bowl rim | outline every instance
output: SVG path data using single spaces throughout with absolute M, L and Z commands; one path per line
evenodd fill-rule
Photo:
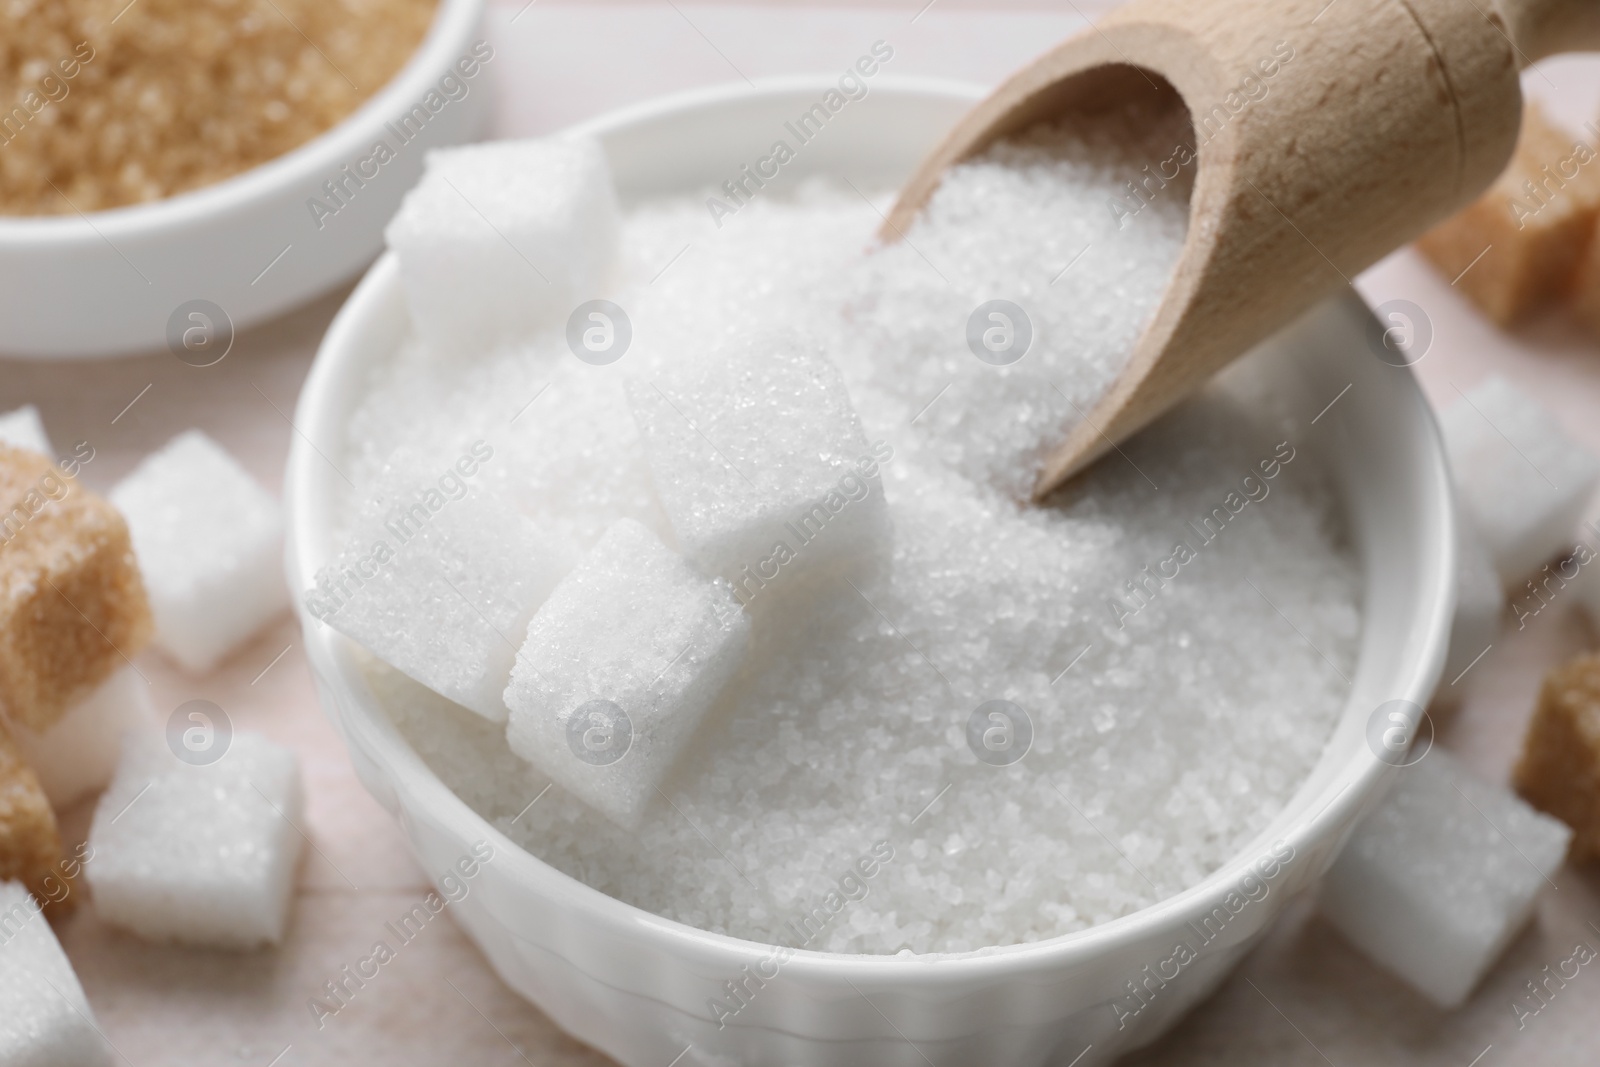
M 271 197 L 306 180 L 335 170 L 366 146 L 372 134 L 404 104 L 414 101 L 435 84 L 466 40 L 481 26 L 487 0 L 439 0 L 423 39 L 397 72 L 340 121 L 286 152 L 215 182 L 151 201 L 86 212 L 29 216 L 0 214 L 0 245 L 38 246 L 93 242 L 150 233 L 214 220 L 248 204 Z
M 1196 884 L 1115 919 L 1036 941 L 958 951 L 900 955 L 832 952 L 784 946 L 701 929 L 621 901 L 557 869 L 506 836 L 443 782 L 379 706 L 353 653 L 358 646 L 315 618 L 298 595 L 294 604 L 314 670 L 324 665 L 362 711 L 358 720 L 344 717 L 340 700 L 321 694 L 342 735 L 358 732 L 396 790 L 414 796 L 431 821 L 466 840 L 489 840 L 520 881 L 576 910 L 621 940 L 644 932 L 661 942 L 734 967 L 782 948 L 790 952 L 783 972 L 801 980 L 894 982 L 925 990 L 963 986 L 975 979 L 1055 971 L 1140 942 L 1142 933 L 1154 932 L 1236 885 L 1269 843 L 1286 840 L 1297 848 L 1332 838 L 1341 826 L 1348 828 L 1395 770 L 1364 747 L 1332 771 L 1314 796 L 1302 797 L 1316 773 L 1315 767 L 1263 829 Z M 317 544 L 308 509 L 298 500 L 320 455 L 308 436 L 326 424 L 343 385 L 340 362 L 376 304 L 399 287 L 398 260 L 388 249 L 372 265 L 336 315 L 316 353 L 297 406 L 285 487 L 288 515 L 287 570 L 291 591 L 305 589 L 311 574 L 302 572 L 300 547 Z M 813 74 L 730 82 L 661 96 L 616 109 L 548 135 L 557 137 L 603 136 L 633 126 L 727 103 L 826 91 L 837 75 Z M 1429 570 L 1439 596 L 1418 614 L 1434 618 L 1425 650 L 1392 691 L 1424 706 L 1442 668 L 1453 608 L 1454 545 L 1443 545 Z M 951 79 L 888 75 L 875 80 L 874 93 L 972 103 L 988 92 L 986 87 Z M 1437 430 L 1412 368 L 1396 379 L 1423 413 L 1434 459 L 1428 486 L 1449 533 L 1453 533 L 1453 502 Z M 1313 813 L 1268 836 L 1290 806 L 1319 803 Z M 1339 298 L 1370 314 L 1353 288 Z M 1343 705 L 1328 742 L 1348 709 Z

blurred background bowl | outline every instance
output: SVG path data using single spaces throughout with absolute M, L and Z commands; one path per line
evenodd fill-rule
M 149 203 L 83 214 L 40 217 L 0 216 L 0 356 L 57 359 L 111 356 L 189 343 L 181 358 L 199 363 L 226 351 L 234 332 L 295 307 L 353 276 L 381 250 L 383 228 L 421 172 L 426 149 L 476 139 L 487 126 L 493 61 L 466 83 L 470 91 L 432 114 L 415 137 L 398 146 L 395 157 L 359 187 L 346 180 L 347 200 L 334 215 L 315 218 L 307 201 L 328 198 L 324 185 L 371 154 L 379 139 L 393 146 L 398 139 L 386 126 L 411 110 L 480 41 L 484 0 L 442 0 L 421 45 L 393 79 L 340 123 L 292 151 L 221 182 Z

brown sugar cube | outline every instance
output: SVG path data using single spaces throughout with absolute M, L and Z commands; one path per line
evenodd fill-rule
M 18 748 L 4 724 L 0 722 L 0 882 L 19 880 L 43 903 L 52 903 L 69 907 L 71 886 L 67 865 L 62 862 L 60 836 L 55 818 L 36 775 L 24 762 Z
M 1587 251 L 1578 269 L 1573 288 L 1572 299 L 1572 308 L 1578 320 L 1596 337 L 1600 337 L 1600 221 L 1597 221 L 1597 229 L 1589 242 Z
M 1600 214 L 1600 158 L 1595 150 L 1549 120 L 1537 105 L 1526 105 L 1518 144 L 1509 166 L 1481 198 L 1419 238 L 1418 248 L 1494 321 L 1505 327 L 1546 303 L 1561 299 L 1570 291 Z
M 147 644 L 153 631 L 149 607 L 124 520 L 112 505 L 66 476 L 43 456 L 0 445 L 0 709 L 12 722 L 42 734 L 73 704 Z
M 1574 830 L 1573 858 L 1600 858 L 1600 654 L 1586 654 L 1551 672 L 1545 679 L 1534 716 L 1524 740 L 1523 752 L 1514 773 L 1515 788 L 1533 806 L 1563 821 Z

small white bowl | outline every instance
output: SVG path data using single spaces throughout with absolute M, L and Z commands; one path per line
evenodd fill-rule
M 493 59 L 469 79 L 461 78 L 468 91 L 430 114 L 417 136 L 404 143 L 385 127 L 424 99 L 477 43 L 485 0 L 442 0 L 423 43 L 394 78 L 342 122 L 294 150 L 221 182 L 154 202 L 90 213 L 42 217 L 0 216 L 0 355 L 52 359 L 98 357 L 176 345 L 185 360 L 201 365 L 226 351 L 234 331 L 281 313 L 351 277 L 382 249 L 382 229 L 420 174 L 426 149 L 477 138 L 486 126 Z M 359 187 L 339 172 L 371 156 L 380 138 L 398 151 Z M 341 179 L 348 194 L 336 214 L 316 217 L 308 203 L 315 197 L 334 207 L 322 184 Z
M 689 1064 L 1032 1066 L 1043 1062 L 1098 1064 L 1152 1040 L 1215 988 L 1296 893 L 1321 876 L 1362 814 L 1377 802 L 1392 770 L 1368 744 L 1368 725 L 1379 706 L 1395 698 L 1425 704 L 1441 668 L 1453 610 L 1453 521 L 1447 473 L 1432 417 L 1410 372 L 1375 359 L 1369 338 L 1382 332 L 1353 292 L 1320 307 L 1256 354 L 1257 370 L 1310 418 L 1338 397 L 1300 439 L 1331 457 L 1364 569 L 1364 632 L 1349 701 L 1320 761 L 1288 805 L 1249 846 L 1200 884 L 1151 907 L 1100 926 L 1046 941 L 966 953 L 908 958 L 797 952 L 723 1030 L 707 1006 L 744 967 L 771 958 L 773 947 L 697 930 L 621 903 L 555 870 L 512 843 L 448 790 L 396 729 L 362 678 L 355 647 L 300 609 L 307 650 L 325 704 L 365 785 L 399 820 L 426 869 L 437 878 L 481 840 L 497 850 L 452 913 L 503 978 L 571 1033 L 631 1067 Z M 345 454 L 345 428 L 372 367 L 389 357 L 408 327 L 395 258 L 386 254 L 370 271 L 330 327 L 301 397 L 287 478 L 289 584 L 303 590 L 333 548 L 333 520 L 345 486 L 330 465 Z M 804 111 L 831 83 L 814 77 L 688 94 L 601 118 L 574 130 L 603 140 L 625 199 L 712 185 L 766 148 L 784 120 Z M 846 173 L 854 180 L 898 180 L 979 95 L 979 89 L 947 83 L 879 78 L 868 100 L 843 114 L 789 165 L 798 173 Z M 1241 910 L 1138 1014 L 1123 1020 L 1113 1004 L 1174 952 L 1276 844 L 1294 854 L 1266 883 L 1267 893 Z

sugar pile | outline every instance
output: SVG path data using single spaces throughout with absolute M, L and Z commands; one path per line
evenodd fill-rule
M 347 433 L 352 516 L 399 469 L 447 463 L 480 436 L 495 448 L 476 481 L 581 557 L 617 519 L 634 519 L 680 552 L 623 384 L 665 380 L 724 343 L 776 326 L 800 329 L 837 364 L 863 428 L 887 510 L 886 559 L 863 573 L 824 573 L 784 590 L 781 612 L 752 601 L 749 651 L 671 770 L 630 831 L 551 782 L 508 747 L 505 730 L 374 661 L 371 682 L 398 725 L 449 786 L 506 834 L 552 865 L 615 897 L 694 927 L 842 952 L 959 951 L 1046 938 L 1119 917 L 1203 879 L 1278 812 L 1318 757 L 1341 705 L 1359 634 L 1358 578 L 1305 413 L 1280 410 L 1253 389 L 1247 366 L 1134 442 L 1047 507 L 1022 505 L 1043 451 L 1104 389 L 1154 307 L 1184 238 L 1186 197 L 1166 188 L 1119 230 L 1109 203 L 1147 160 L 1165 158 L 1182 133 L 1145 123 L 1143 135 L 1033 133 L 953 172 L 905 243 L 863 252 L 889 198 L 819 179 L 784 197 L 767 190 L 716 229 L 706 218 L 703 193 L 632 205 L 623 218 L 619 280 L 606 295 L 627 310 L 634 340 L 624 359 L 603 367 L 573 358 L 559 322 L 527 341 L 473 357 L 443 357 L 412 341 L 377 371 Z M 1010 367 L 980 363 L 966 343 L 968 314 L 996 297 L 1022 305 L 1034 328 L 1030 351 Z M 1021 760 L 981 759 L 967 740 L 975 708 L 999 699 L 1025 713 L 1007 726 L 1032 740 Z M 883 859 L 870 881 L 849 873 L 867 852 Z
M 1001 144 L 947 178 L 911 235 L 861 262 L 837 340 L 850 343 L 834 357 L 895 405 L 896 422 L 913 422 L 918 441 L 949 468 L 1022 499 L 1029 492 L 1043 454 L 1093 405 L 1121 367 L 1156 306 L 1187 231 L 1186 170 L 1129 219 L 1124 204 L 1134 196 L 1125 186 L 1149 161 L 1168 158 L 1187 130 L 1135 112 L 1112 115 L 1070 137 L 1043 127 Z M 979 302 L 1000 297 L 1021 306 L 1031 319 L 1034 342 L 1022 360 L 1010 366 L 987 366 L 976 359 L 966 343 L 968 315 Z M 1143 129 L 1143 137 L 1128 138 L 1129 125 Z

